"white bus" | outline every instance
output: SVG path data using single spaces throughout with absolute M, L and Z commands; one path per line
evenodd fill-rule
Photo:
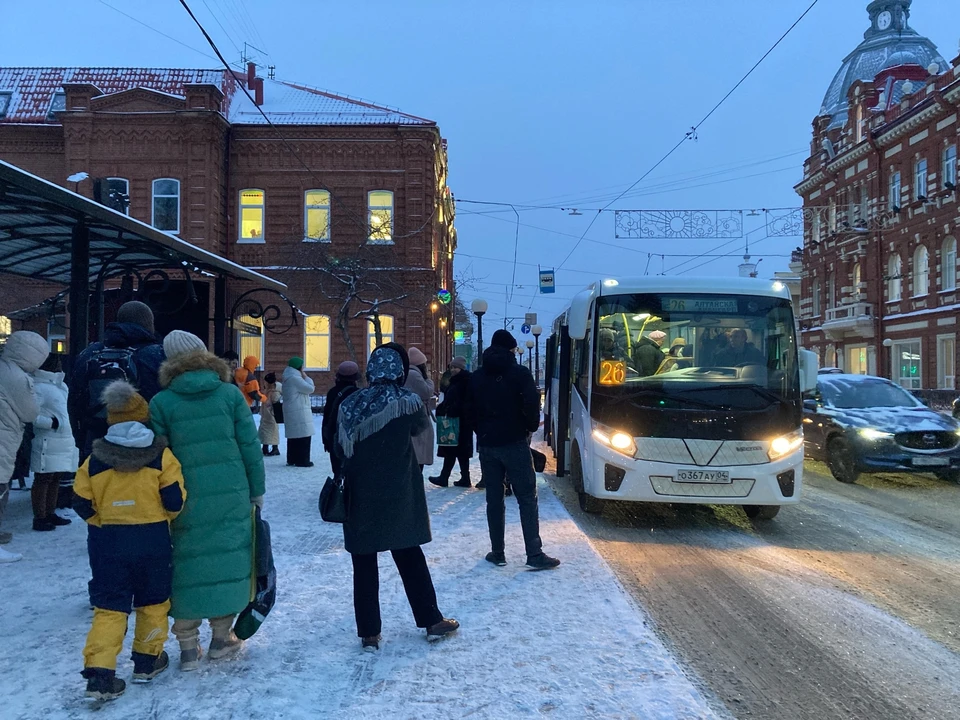
M 782 283 L 750 279 L 646 278 L 600 280 L 581 292 L 555 321 L 547 348 L 547 386 L 545 433 L 557 459 L 557 475 L 570 475 L 583 511 L 599 512 L 605 500 L 741 505 L 751 519 L 772 519 L 783 505 L 800 501 L 803 457 L 802 393 L 816 388 L 817 356 L 799 349 L 789 291 Z

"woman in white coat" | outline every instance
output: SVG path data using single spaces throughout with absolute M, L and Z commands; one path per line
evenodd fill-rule
M 303 370 L 304 361 L 299 356 L 290 359 L 282 377 L 282 393 L 284 414 L 284 428 L 287 441 L 287 465 L 299 467 L 312 467 L 311 454 L 311 440 L 315 432 L 310 398 L 315 389 L 314 383 Z
M 9 480 L 13 472 L 17 451 L 21 443 L 25 424 L 35 422 L 38 411 L 31 374 L 41 366 L 49 354 L 49 347 L 46 340 L 36 333 L 28 331 L 19 331 L 10 335 L 0 354 L 0 521 L 3 515 L 9 492 Z M 9 552 L 0 547 L 0 563 L 14 562 L 23 558 L 20 554 Z M 0 531 L 0 545 L 10 542 L 12 535 Z
M 419 396 L 431 417 L 434 409 L 434 397 L 435 387 L 433 382 L 428 376 L 426 355 L 416 347 L 409 347 L 408 352 L 410 368 L 404 387 Z M 421 469 L 434 463 L 434 430 L 432 422 L 425 431 L 413 437 L 414 451 Z
M 32 443 L 31 466 L 33 477 L 31 496 L 34 516 L 33 527 L 34 531 L 51 531 L 60 526 L 68 525 L 72 522 L 55 514 L 61 480 L 77 471 L 79 460 L 79 452 L 72 434 L 70 419 L 68 415 L 68 390 L 61 367 L 60 355 L 51 354 L 39 369 L 33 373 L 34 385 L 38 406 L 38 416 L 34 423 L 34 438 Z

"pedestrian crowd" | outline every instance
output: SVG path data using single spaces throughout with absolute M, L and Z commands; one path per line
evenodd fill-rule
M 100 702 L 118 698 L 126 688 L 116 669 L 131 611 L 135 611 L 132 682 L 148 683 L 171 664 L 164 647 L 171 629 L 179 645 L 181 671 L 197 670 L 204 655 L 198 632 L 206 619 L 213 635 L 205 654 L 211 661 L 235 655 L 252 632 L 244 618 L 253 613 L 261 623 L 276 593 L 262 584 L 261 564 L 270 544 L 262 542 L 265 457 L 280 456 L 280 424 L 284 426 L 287 465 L 310 469 L 314 426 L 311 397 L 316 387 L 297 356 L 279 373 L 258 374 L 258 357 L 214 356 L 200 337 L 177 329 L 158 340 L 150 307 L 134 300 L 123 305 L 100 341 L 84 349 L 68 369 L 40 335 L 25 330 L 12 333 L 0 354 L 0 523 L 14 481 L 32 475 L 33 530 L 45 533 L 72 522 L 55 511 L 69 505 L 86 524 L 90 569 L 89 598 L 94 614 L 83 652 L 87 698 Z M 560 561 L 543 553 L 539 530 L 536 478 L 530 440 L 540 421 L 540 396 L 530 372 L 517 361 L 515 337 L 497 330 L 477 372 L 471 373 L 464 358 L 456 357 L 442 375 L 439 399 L 423 351 L 390 342 L 375 348 L 366 363 L 364 384 L 357 362 L 341 362 L 324 405 L 320 439 L 345 500 L 344 545 L 352 560 L 355 620 L 362 650 L 375 652 L 382 645 L 377 554 L 391 552 L 417 625 L 432 642 L 456 632 L 460 623 L 442 614 L 422 546 L 432 541 L 423 470 L 443 458 L 441 474 L 428 481 L 448 488 L 456 464 L 460 473 L 454 487 L 472 488 L 470 465 L 476 443 L 482 471 L 477 487 L 486 491 L 491 564 L 505 566 L 505 496 L 512 491 L 519 505 L 527 565 L 535 571 L 557 567 Z M 15 563 L 23 557 L 4 548 L 13 537 L 0 529 L 0 563 Z

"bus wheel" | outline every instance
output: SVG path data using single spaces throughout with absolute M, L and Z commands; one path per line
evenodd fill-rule
M 572 446 L 570 475 L 572 484 L 578 495 L 578 502 L 582 511 L 591 514 L 599 514 L 603 508 L 604 502 L 587 494 L 584 490 L 582 466 L 579 448 L 575 443 Z
M 776 517 L 780 510 L 780 506 L 769 506 L 745 505 L 743 508 L 748 518 L 752 520 L 771 520 Z

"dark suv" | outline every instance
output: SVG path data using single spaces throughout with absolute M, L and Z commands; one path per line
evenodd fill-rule
M 819 376 L 817 392 L 804 399 L 804 431 L 806 456 L 826 461 L 833 476 L 841 482 L 854 483 L 861 472 L 895 472 L 930 473 L 955 482 L 960 481 L 960 424 L 953 418 L 931 410 L 898 385 L 882 378 L 861 375 L 832 374 Z

